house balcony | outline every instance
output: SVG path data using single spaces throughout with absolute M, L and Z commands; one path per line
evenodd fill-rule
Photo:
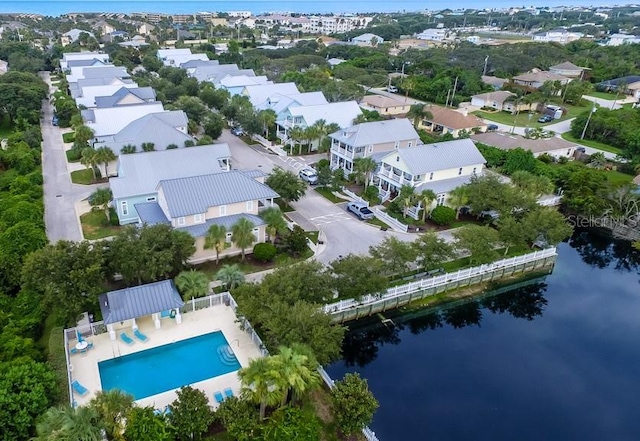
M 412 180 L 407 178 L 403 175 L 396 174 L 391 170 L 381 169 L 378 174 L 379 176 L 398 184 L 403 185 L 408 185 L 413 186 L 414 184 Z

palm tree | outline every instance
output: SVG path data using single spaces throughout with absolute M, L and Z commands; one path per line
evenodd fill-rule
M 277 116 L 275 112 L 271 109 L 267 109 L 259 111 L 258 115 L 263 123 L 263 130 L 266 138 L 270 137 L 269 136 L 269 128 L 276 122 Z
M 77 113 L 72 116 L 70 120 L 70 124 L 71 128 L 75 131 L 79 127 L 84 125 L 84 121 L 80 113 Z
M 100 207 L 104 212 L 109 223 L 110 219 L 110 209 L 109 204 L 113 198 L 112 191 L 108 188 L 100 188 L 90 195 L 88 199 L 89 204 L 94 207 Z
M 95 182 L 96 178 L 95 167 L 97 164 L 95 151 L 92 147 L 88 147 L 83 149 L 81 154 L 81 158 L 80 160 L 81 164 L 92 171 L 93 179 Z
M 366 157 L 362 158 L 356 158 L 354 161 L 354 166 L 356 171 L 364 176 L 364 181 L 365 189 L 367 188 L 371 179 L 372 173 L 376 170 L 377 164 L 371 157 Z
M 295 146 L 295 145 L 301 143 L 301 142 L 304 138 L 304 131 L 302 128 L 298 127 L 294 127 L 289 130 L 289 137 L 293 142 L 292 151 Z M 300 148 L 301 150 L 301 145 Z
M 314 123 L 312 127 L 314 128 L 316 136 L 316 138 L 318 142 L 318 146 L 319 148 L 322 142 L 322 141 L 327 134 L 327 127 L 326 120 L 322 119 L 319 119 Z
M 124 430 L 124 426 L 127 418 L 134 405 L 132 396 L 117 389 L 106 391 L 99 391 L 94 398 L 90 401 L 89 406 L 97 412 L 101 421 L 103 422 L 108 440 L 119 441 L 123 440 L 122 434 Z
M 266 230 L 269 238 L 272 244 L 275 242 L 276 237 L 278 233 L 286 230 L 287 226 L 286 222 L 283 217 L 281 210 L 277 207 L 269 207 L 260 213 L 260 217 L 266 222 Z
M 68 406 L 60 408 L 50 408 L 43 416 L 42 420 L 36 427 L 37 436 L 33 439 L 39 441 L 103 441 L 103 425 L 98 413 L 92 407 L 86 406 L 79 407 L 75 409 Z
M 175 283 L 178 289 L 183 296 L 184 300 L 188 300 L 199 297 L 205 296 L 210 291 L 208 277 L 202 272 L 193 270 L 189 271 L 181 271 L 175 279 Z
M 244 274 L 236 263 L 232 265 L 224 265 L 217 273 L 215 279 L 223 283 L 227 290 L 230 290 L 240 285 L 245 282 Z
M 255 237 L 253 233 L 254 225 L 251 221 L 243 217 L 238 220 L 232 227 L 232 236 L 231 240 L 237 247 L 241 249 L 242 256 L 242 260 L 244 261 L 246 248 L 252 245 L 255 241 Z
M 404 185 L 400 188 L 398 196 L 402 202 L 403 208 L 403 217 L 406 218 L 409 209 L 413 204 L 415 198 L 414 187 L 408 185 Z
M 204 248 L 207 249 L 214 249 L 216 252 L 216 265 L 219 264 L 219 254 L 225 249 L 227 245 L 226 238 L 226 228 L 221 225 L 212 224 L 209 228 L 205 237 Z
M 311 145 L 310 145 L 313 139 L 316 139 L 317 135 L 317 130 L 313 127 L 315 126 L 308 126 L 310 127 L 306 127 L 303 131 L 303 138 L 307 147 L 307 151 L 311 153 Z M 302 154 L 302 145 L 301 147 L 300 154 Z
M 414 127 L 418 127 L 421 120 L 428 119 L 432 119 L 433 117 L 432 113 L 426 109 L 426 106 L 422 104 L 413 104 L 410 108 L 407 114 L 407 118 L 412 118 Z
M 260 405 L 260 419 L 264 421 L 265 415 L 266 407 L 277 405 L 281 396 L 281 391 L 278 386 L 278 374 L 274 367 L 269 357 L 255 359 L 250 361 L 249 366 L 238 371 L 238 375 L 241 382 L 241 395 L 246 399 Z
M 428 210 L 432 203 L 437 197 L 433 191 L 429 189 L 425 189 L 420 193 L 419 198 L 421 204 L 423 209 L 422 217 L 422 221 L 426 223 L 426 218 Z
M 468 190 L 466 186 L 459 186 L 450 191 L 449 196 L 449 203 L 453 206 L 456 211 L 456 218 L 458 220 L 461 208 L 469 203 Z
M 108 163 L 117 159 L 117 157 L 109 147 L 104 146 L 95 150 L 95 158 L 96 162 L 104 164 L 104 168 L 105 172 L 104 177 L 108 177 Z
M 317 362 L 309 358 L 306 354 L 310 352 L 308 349 L 302 351 L 299 345 L 295 348 L 282 346 L 279 349 L 279 354 L 271 358 L 278 373 L 279 381 L 283 394 L 281 404 L 285 406 L 290 395 L 296 398 L 300 398 L 308 391 L 320 385 L 320 377 L 317 371 Z
M 82 148 L 86 147 L 88 142 L 94 135 L 94 131 L 90 128 L 85 125 L 81 125 L 76 128 L 74 136 L 74 148 Z

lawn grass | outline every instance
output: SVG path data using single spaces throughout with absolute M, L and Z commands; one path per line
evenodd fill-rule
M 296 210 L 284 201 L 279 198 L 274 201 L 278 206 L 283 213 L 285 213 L 294 211 Z
M 566 132 L 561 135 L 562 138 L 568 141 L 583 145 L 589 147 L 620 155 L 622 154 L 622 150 L 616 147 L 607 144 L 592 140 L 582 139 L 575 138 L 570 132 Z
M 630 175 L 617 171 L 608 170 L 603 172 L 609 183 L 615 186 L 618 186 L 631 183 L 631 182 L 635 176 Z
M 305 233 L 308 238 L 315 244 L 317 244 L 318 243 L 319 231 L 310 231 L 312 232 L 307 232 Z
M 623 98 L 625 97 L 618 94 L 617 96 L 615 93 L 606 92 L 602 91 L 595 91 L 588 93 L 588 96 L 613 101 L 617 99 Z
M 375 218 L 368 220 L 366 220 L 366 223 L 380 227 L 382 229 L 391 229 L 391 227 L 381 220 L 377 218 L 373 217 Z
M 5 138 L 12 134 L 14 130 L 14 128 L 8 115 L 4 114 L 0 120 L 0 138 Z
M 497 112 L 490 112 L 479 110 L 471 113 L 475 115 L 487 120 L 511 126 L 514 126 L 514 120 L 516 127 L 544 127 L 548 125 L 557 123 L 567 119 L 573 118 L 585 111 L 588 110 L 588 106 L 578 106 L 565 104 L 561 104 L 561 106 L 567 109 L 567 113 L 560 118 L 544 124 L 537 121 L 542 115 L 541 113 L 530 113 L 526 111 L 521 112 L 517 115 L 513 115 L 508 112 L 503 111 Z
M 47 360 L 55 374 L 60 390 L 59 403 L 69 403 L 69 395 L 67 369 L 64 342 L 63 327 L 59 326 L 50 329 L 49 334 L 47 352 Z
M 333 194 L 332 190 L 330 188 L 321 186 L 322 187 L 315 187 L 314 190 L 321 195 L 333 203 L 340 203 L 345 202 L 348 200 L 340 198 Z
M 105 214 L 102 210 L 95 210 L 80 216 L 80 220 L 84 238 L 88 240 L 94 240 L 114 236 L 122 227 L 111 225 L 107 220 Z
M 62 138 L 64 143 L 70 143 L 74 142 L 75 138 L 75 132 L 68 132 L 62 134 Z
M 84 170 L 79 170 L 71 172 L 71 180 L 73 184 L 89 185 L 94 183 L 93 174 L 91 170 L 87 169 L 82 169 Z
M 82 156 L 78 155 L 77 150 L 71 149 L 72 150 L 68 150 L 65 152 L 67 159 L 69 163 L 79 162 Z

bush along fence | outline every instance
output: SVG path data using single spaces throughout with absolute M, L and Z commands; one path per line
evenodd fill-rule
M 335 322 L 342 323 L 400 307 L 421 299 L 439 294 L 446 291 L 476 284 L 498 280 L 517 274 L 536 271 L 545 268 L 553 267 L 557 257 L 557 249 L 553 247 L 523 255 L 500 260 L 495 262 L 423 279 L 406 284 L 390 288 L 383 294 L 366 295 L 359 300 L 353 299 L 348 299 L 325 305 L 323 310 L 332 316 Z

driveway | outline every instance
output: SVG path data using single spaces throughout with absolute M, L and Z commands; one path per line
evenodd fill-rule
M 41 124 L 41 129 L 43 138 L 42 157 L 45 218 L 46 231 L 48 239 L 52 243 L 62 240 L 79 241 L 83 240 L 79 219 L 76 213 L 75 203 L 88 197 L 99 186 L 72 185 L 67 166 L 66 156 L 61 135 L 61 130 L 51 124 L 53 113 L 53 107 L 48 100 L 43 100 L 42 110 L 44 115 L 44 119 Z M 41 77 L 51 86 L 49 72 L 42 72 Z
M 621 96 L 620 100 L 609 100 L 595 97 L 587 95 L 583 95 L 583 99 L 590 101 L 597 104 L 601 107 L 612 110 L 623 108 L 621 104 L 626 101 L 623 99 L 627 97 Z

